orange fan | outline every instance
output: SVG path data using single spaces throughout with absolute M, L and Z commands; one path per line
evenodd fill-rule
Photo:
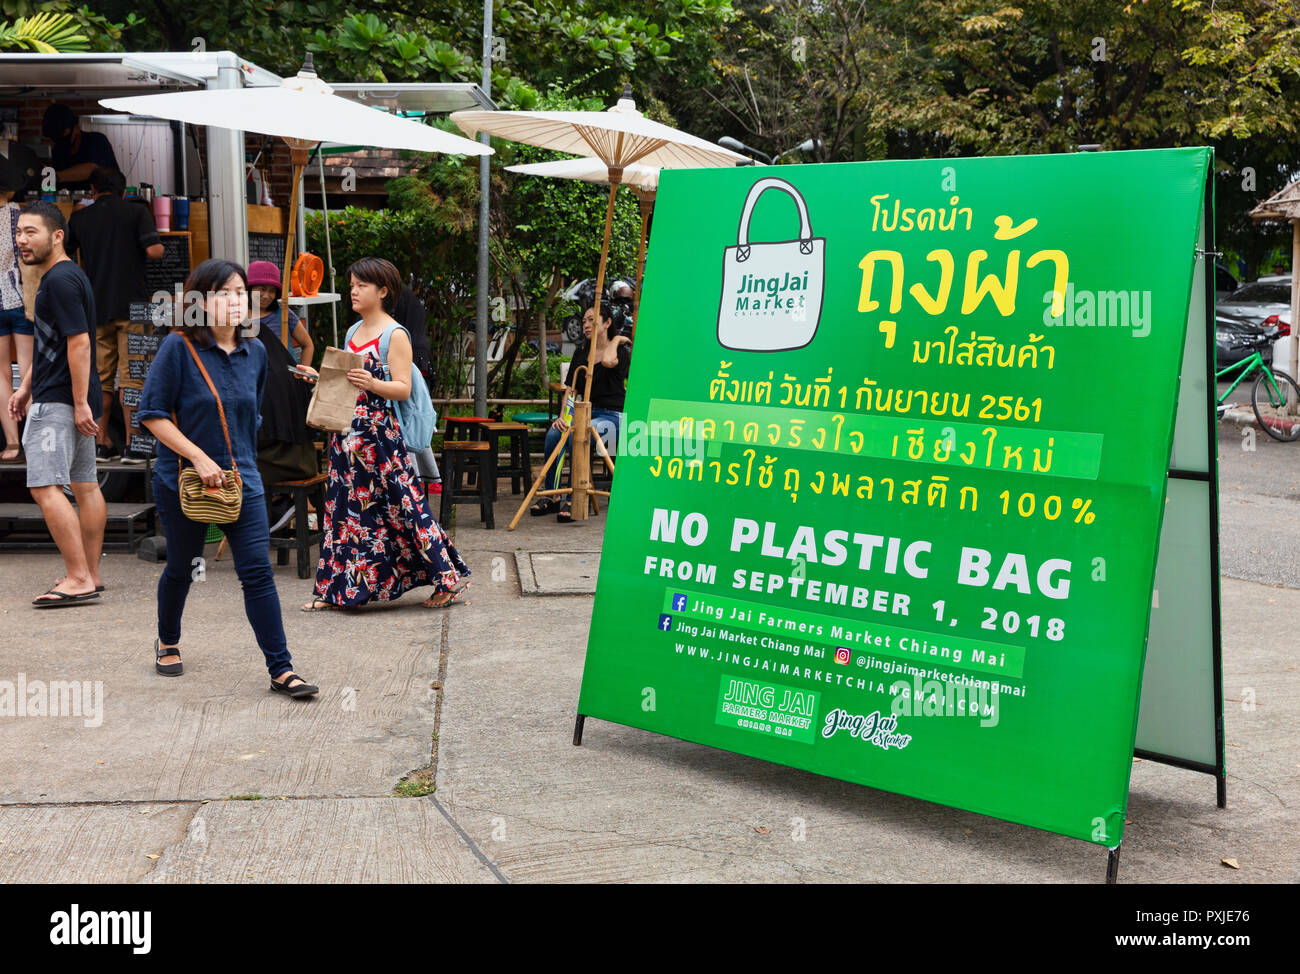
M 293 296 L 309 297 L 317 294 L 324 279 L 324 270 L 323 261 L 317 256 L 307 252 L 301 252 L 296 260 L 291 273 L 291 292 Z

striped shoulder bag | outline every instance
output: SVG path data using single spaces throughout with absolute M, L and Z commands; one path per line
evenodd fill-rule
M 183 514 L 192 521 L 205 524 L 231 523 L 238 520 L 242 505 L 242 483 L 233 454 L 226 418 L 221 400 L 188 335 L 182 333 L 182 337 L 216 402 L 227 447 L 233 469 L 225 471 L 222 487 L 209 487 L 204 484 L 194 467 L 184 468 L 182 458 L 178 457 L 178 493 Z

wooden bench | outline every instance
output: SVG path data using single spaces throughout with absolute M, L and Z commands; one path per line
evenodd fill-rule
M 155 458 L 150 458 L 139 464 L 124 464 L 121 460 L 108 463 L 98 462 L 96 468 L 97 478 L 103 486 L 103 474 L 138 474 L 144 476 L 144 495 L 146 501 L 153 502 L 152 479 L 153 468 L 156 462 Z M 22 474 L 25 482 L 27 464 L 25 460 L 17 463 L 0 464 L 0 476 Z
M 52 539 L 10 540 L 7 535 L 14 533 L 47 533 L 40 507 L 34 503 L 2 503 L 0 507 L 0 549 L 9 550 L 32 549 L 52 549 L 56 547 Z M 143 538 L 155 533 L 155 505 L 151 503 L 107 503 L 107 526 L 124 526 L 128 534 L 125 542 L 105 540 L 104 550 L 122 550 L 134 552 Z M 137 527 L 143 528 L 142 533 L 137 534 Z

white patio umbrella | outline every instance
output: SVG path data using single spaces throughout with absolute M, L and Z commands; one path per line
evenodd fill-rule
M 504 167 L 507 172 L 555 178 L 575 179 L 608 186 L 609 180 L 608 167 L 602 160 L 592 157 L 573 159 L 564 159 L 537 163 L 521 164 Z M 657 188 L 661 167 L 635 163 L 624 168 L 621 183 L 653 193 Z
M 315 74 L 310 52 L 298 74 L 282 80 L 279 86 L 203 90 L 103 99 L 100 104 L 110 109 L 195 124 L 240 130 L 280 137 L 289 145 L 293 172 L 282 286 L 282 336 L 287 344 L 288 300 L 294 242 L 300 178 L 312 147 L 321 141 L 466 155 L 490 155 L 493 149 L 476 142 L 339 97 Z
M 605 165 L 610 188 L 596 287 L 594 314 L 598 319 L 608 255 L 616 193 L 628 167 L 635 165 L 663 168 L 692 168 L 725 166 L 748 162 L 746 157 L 699 138 L 646 118 L 636 108 L 629 85 L 616 105 L 605 111 L 492 112 L 468 110 L 452 113 L 451 117 L 471 138 L 481 132 L 553 150 L 595 158 Z M 608 496 L 608 492 L 591 490 L 589 454 L 590 397 L 595 341 L 591 342 L 583 401 L 575 405 L 574 424 L 566 431 L 509 526 L 513 530 L 552 463 L 563 450 L 571 432 L 574 438 L 571 488 L 540 492 L 546 495 L 572 493 L 572 517 L 577 520 L 586 520 L 589 495 Z M 612 465 L 600 440 L 597 447 Z
M 630 188 L 637 197 L 641 218 L 636 277 L 636 288 L 633 306 L 633 340 L 635 335 L 636 322 L 643 279 L 647 231 L 657 191 L 660 168 L 636 163 L 624 168 L 622 183 Z M 539 163 L 521 164 L 505 167 L 507 172 L 546 177 L 574 179 L 604 185 L 609 184 L 608 167 L 599 159 L 590 158 L 558 160 Z

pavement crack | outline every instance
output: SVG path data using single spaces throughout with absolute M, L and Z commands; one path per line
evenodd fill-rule
M 158 868 L 170 850 L 174 848 L 189 837 L 191 825 L 199 814 L 205 803 L 199 802 L 194 804 L 192 811 L 183 823 L 179 837 L 174 841 L 162 847 L 157 854 L 156 858 L 150 860 L 150 868 L 135 880 L 135 884 L 145 884 Z
M 450 618 L 444 613 L 441 622 L 439 660 L 436 680 L 430 685 L 434 692 L 434 718 L 430 744 L 430 760 L 426 766 L 408 771 L 401 779 L 399 783 L 414 783 L 418 785 L 435 786 L 436 780 L 440 726 L 446 676 L 448 666 Z M 426 793 L 431 793 L 433 788 L 429 787 Z
M 201 804 L 237 800 L 225 795 L 212 796 L 136 799 L 75 800 L 43 802 L 20 801 L 14 802 L 0 802 L 0 809 L 11 808 L 53 808 L 104 807 L 142 805 L 151 806 Z M 238 800 L 271 802 L 278 801 L 353 800 L 388 799 L 396 797 L 390 792 L 367 794 L 348 794 L 266 795 L 256 799 L 242 799 Z
M 1255 779 L 1242 776 L 1229 774 L 1228 777 L 1230 781 L 1242 782 L 1255 787 L 1274 798 L 1283 809 L 1288 807 L 1286 800 L 1272 790 Z
M 724 838 L 721 830 L 710 833 L 703 832 L 697 835 L 682 837 L 678 840 L 656 839 L 640 834 L 631 834 L 612 828 L 585 829 L 549 824 L 515 813 L 511 817 L 540 830 L 562 833 L 605 837 L 615 836 L 633 843 L 661 848 L 673 848 L 699 855 L 707 854 L 707 851 L 697 846 L 683 844 L 683 840 L 688 841 L 695 839 L 702 841 L 711 836 L 716 839 Z M 458 802 L 457 807 L 487 814 L 503 814 L 498 810 L 488 809 Z M 784 859 L 777 859 L 795 869 L 811 867 L 798 867 Z M 734 827 L 734 822 L 718 823 Z

